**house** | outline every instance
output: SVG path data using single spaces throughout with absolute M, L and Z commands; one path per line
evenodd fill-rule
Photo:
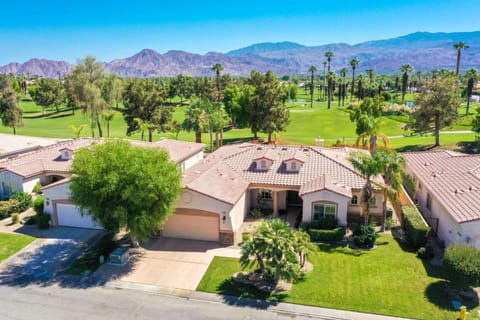
M 308 223 L 326 215 L 334 215 L 342 227 L 354 220 L 359 220 L 360 209 L 358 204 L 360 191 L 365 184 L 365 180 L 353 167 L 348 160 L 351 148 L 330 149 L 319 147 L 257 145 L 259 144 L 240 144 L 223 146 L 189 169 L 184 172 L 183 184 L 184 190 L 176 206 L 176 211 L 167 221 L 162 232 L 163 236 L 213 241 L 229 244 L 241 241 L 240 227 L 252 208 L 270 208 L 275 217 L 281 212 L 295 210 L 302 222 Z M 383 195 L 377 190 L 372 200 L 371 214 L 379 219 L 383 218 L 382 205 Z
M 412 152 L 404 153 L 407 163 L 407 172 L 415 180 L 416 192 L 414 199 L 418 202 L 420 209 L 426 220 L 446 246 L 453 244 L 469 244 L 480 249 L 480 155 L 469 155 L 448 151 L 430 151 L 426 152 Z
M 76 139 L 62 142 L 23 153 L 16 156 L 0 161 L 0 197 L 7 198 L 16 191 L 31 192 L 38 182 L 45 186 L 41 189 L 45 197 L 44 212 L 52 215 L 52 225 L 59 225 L 92 228 L 102 228 L 97 225 L 86 215 L 82 216 L 78 208 L 69 201 L 69 170 L 76 150 L 89 146 L 93 143 L 102 143 L 102 139 Z M 186 170 L 202 159 L 204 146 L 201 144 L 165 139 L 154 143 L 131 141 L 132 144 L 141 146 L 162 148 L 168 151 L 172 161 L 177 163 L 182 171 Z

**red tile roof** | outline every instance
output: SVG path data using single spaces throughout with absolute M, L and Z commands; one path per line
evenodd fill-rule
M 414 152 L 404 153 L 407 163 L 407 167 L 419 180 L 428 191 L 434 199 L 439 201 L 446 209 L 456 222 L 461 223 L 478 220 L 480 219 L 480 155 L 469 155 L 445 151 L 430 151 L 428 152 Z
M 353 196 L 352 195 L 350 187 L 340 184 L 336 181 L 332 181 L 331 177 L 327 175 L 321 175 L 302 185 L 299 192 L 300 196 L 311 193 L 323 190 L 329 190 L 336 193 L 349 197 Z

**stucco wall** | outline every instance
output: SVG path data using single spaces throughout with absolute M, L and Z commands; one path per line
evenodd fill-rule
M 9 197 L 12 194 L 6 194 L 3 188 L 3 183 L 9 184 L 11 186 L 12 192 L 13 193 L 17 191 L 23 191 L 23 177 L 20 176 L 9 171 L 4 171 L 0 172 L 0 197 L 3 198 Z
M 478 221 L 474 221 L 466 223 L 460 224 L 462 237 L 461 236 L 459 240 L 461 240 L 465 242 L 463 243 L 467 243 L 480 249 L 480 220 L 476 220 Z
M 178 164 L 183 171 L 182 172 L 189 169 L 191 167 L 203 159 L 204 155 L 203 156 L 203 151 L 202 151 L 198 153 Z
M 246 194 L 245 196 L 245 192 L 242 196 L 234 206 L 228 215 L 229 219 L 231 222 L 232 229 L 233 231 L 237 231 L 240 227 L 244 220 L 244 219 L 248 212 L 248 204 Z M 221 228 L 224 223 L 220 218 L 220 222 Z M 224 224 L 227 224 L 226 220 Z
M 377 204 L 375 207 L 371 206 L 370 209 L 370 213 L 374 215 L 380 215 L 382 214 L 383 204 L 383 195 L 380 193 L 373 193 L 376 198 Z M 351 199 L 349 200 L 348 205 L 348 213 L 355 214 L 360 214 L 360 205 L 359 207 L 360 199 L 360 192 L 352 192 L 352 196 L 356 195 L 358 199 L 358 204 L 356 205 L 352 205 L 351 203 Z
M 45 197 L 44 206 L 44 212 L 50 214 L 54 213 L 53 212 L 53 201 L 56 200 L 64 200 L 69 199 L 70 195 L 69 187 L 69 183 L 62 183 L 64 184 L 57 185 L 53 187 L 42 190 Z
M 29 178 L 24 180 L 23 185 L 23 191 L 29 193 L 31 193 L 38 182 L 44 183 L 45 179 L 46 178 L 42 175 L 43 176 L 37 176 Z
M 312 221 L 313 205 L 314 202 L 321 202 L 323 201 L 337 204 L 337 220 L 340 225 L 345 226 L 347 222 L 347 209 L 350 198 L 327 190 L 323 190 L 321 191 L 307 194 L 302 196 L 303 202 L 303 213 L 302 222 L 308 223 Z

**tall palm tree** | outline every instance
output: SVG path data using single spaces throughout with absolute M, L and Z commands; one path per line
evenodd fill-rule
M 334 81 L 335 81 L 336 75 L 334 72 L 330 71 L 327 74 L 327 92 L 328 98 L 327 96 L 328 104 L 328 109 L 330 109 L 331 105 L 332 96 L 333 94 L 332 89 Z
M 456 75 L 459 75 L 460 62 L 461 58 L 461 51 L 469 48 L 469 46 L 464 42 L 460 41 L 456 43 L 453 46 L 454 49 L 457 50 L 456 67 Z
M 405 102 L 405 96 L 408 85 L 408 83 L 409 73 L 413 71 L 413 67 L 409 64 L 405 64 L 401 66 L 400 70 L 402 73 L 402 104 L 406 103 Z
M 202 143 L 202 132 L 206 125 L 206 117 L 205 110 L 203 106 L 203 103 L 201 99 L 195 99 L 187 109 L 185 113 L 185 117 L 184 121 L 182 125 L 185 130 L 190 131 L 195 131 L 195 141 L 198 143 Z
M 112 110 L 108 110 L 110 111 L 107 111 L 102 115 L 104 120 L 105 120 L 106 124 L 107 132 L 107 138 L 110 138 L 110 124 L 114 117 L 116 113 L 116 112 Z
M 223 65 L 219 63 L 215 63 L 211 68 L 212 71 L 215 71 L 216 77 L 217 96 L 218 100 L 220 99 L 221 93 L 220 95 L 221 91 L 220 74 L 224 69 Z
M 327 94 L 327 85 L 326 81 L 327 81 L 326 73 L 327 61 L 323 61 L 324 72 L 323 85 L 324 89 L 323 87 L 323 99 L 324 101 L 327 95 L 326 92 Z
M 361 124 L 363 131 L 359 134 L 357 138 L 356 145 L 358 146 L 360 140 L 364 141 L 368 138 L 370 152 L 374 153 L 376 151 L 378 138 L 380 138 L 383 142 L 383 146 L 387 147 L 389 143 L 388 137 L 383 133 L 382 133 L 380 128 L 381 122 L 381 118 L 377 118 L 372 116 L 366 115 L 362 115 L 358 120 Z
M 472 97 L 473 89 L 474 85 L 478 78 L 478 74 L 476 69 L 472 68 L 468 70 L 467 71 L 465 75 L 468 80 L 467 81 L 467 91 L 466 89 L 467 100 L 466 115 L 470 114 L 469 113 L 470 101 L 471 95 Z
M 360 208 L 360 213 L 364 220 L 364 224 L 368 225 L 370 213 L 370 202 L 373 196 L 374 190 L 373 177 L 380 175 L 383 171 L 382 164 L 368 154 L 361 152 L 355 152 L 350 155 L 349 159 L 348 159 L 355 169 L 364 177 L 366 181 L 360 193 L 360 200 L 359 204 Z
M 310 66 L 308 70 L 311 74 L 310 92 L 311 100 L 311 108 L 313 108 L 313 104 L 314 88 L 314 74 L 317 70 L 317 69 L 314 65 Z
M 355 77 L 355 72 L 356 68 L 360 62 L 356 57 L 355 57 L 350 60 L 349 65 L 351 66 L 352 70 L 352 76 L 351 93 L 350 101 L 351 103 L 354 95 Z
M 346 74 L 348 73 L 348 69 L 344 67 L 340 70 L 340 74 L 342 78 L 342 95 L 341 93 L 342 101 L 342 106 L 344 106 L 345 96 L 346 98 L 347 92 L 347 87 Z
M 331 60 L 334 55 L 335 54 L 331 51 L 327 51 L 325 54 L 325 56 L 327 59 L 327 68 L 328 70 L 326 71 L 330 72 L 331 70 Z

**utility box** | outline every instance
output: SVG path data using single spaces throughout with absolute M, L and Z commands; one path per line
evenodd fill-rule
M 128 262 L 129 258 L 129 252 L 128 248 L 117 248 L 110 254 L 108 263 L 114 265 L 124 265 Z

